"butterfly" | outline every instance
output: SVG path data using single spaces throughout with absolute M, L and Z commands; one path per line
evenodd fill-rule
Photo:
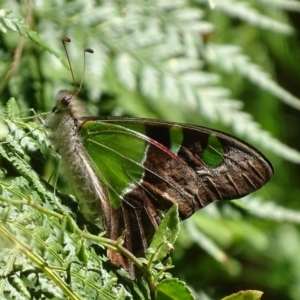
M 258 150 L 240 139 L 220 131 L 194 125 L 182 124 L 149 119 L 120 117 L 89 117 L 81 101 L 77 98 L 76 93 L 63 90 L 57 94 L 56 104 L 48 121 L 52 143 L 62 157 L 67 178 L 73 189 L 81 210 L 86 219 L 92 222 L 100 217 L 107 238 L 116 240 L 125 233 L 123 246 L 137 256 L 144 256 L 154 234 L 161 221 L 164 212 L 168 211 L 174 203 L 178 204 L 179 217 L 182 221 L 213 201 L 221 201 L 240 198 L 260 188 L 270 180 L 273 174 L 272 164 Z M 136 278 L 135 268 L 129 260 L 119 253 L 108 249 L 108 256 L 115 266 L 122 266 L 128 271 L 132 279 Z

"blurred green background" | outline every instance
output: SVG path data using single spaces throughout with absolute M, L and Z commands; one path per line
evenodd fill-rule
M 10 97 L 15 97 L 22 111 L 33 108 L 36 113 L 51 111 L 56 93 L 61 89 L 72 89 L 72 78 L 65 64 L 66 60 L 61 40 L 64 35 L 73 40 L 68 49 L 77 82 L 79 83 L 83 66 L 83 49 L 90 46 L 95 53 L 86 57 L 86 71 L 80 98 L 84 100 L 92 115 L 124 115 L 136 117 L 147 117 L 206 126 L 230 133 L 254 145 L 268 157 L 275 169 L 275 175 L 271 182 L 257 192 L 240 201 L 212 204 L 183 223 L 172 257 L 175 266 L 171 273 L 187 283 L 198 299 L 218 299 L 243 289 L 256 289 L 264 292 L 263 299 L 299 299 L 300 291 L 300 203 L 299 199 L 300 163 L 299 143 L 300 133 L 299 119 L 300 99 L 300 84 L 299 1 L 269 0 L 251 1 L 215 0 L 107 1 L 75 0 L 28 1 L 0 0 L 0 96 L 3 106 Z M 32 159 L 31 167 L 47 180 L 57 165 L 53 153 L 43 150 L 44 162 Z M 1 165 L 8 170 L 8 177 L 15 176 L 19 173 L 3 160 Z M 64 177 L 60 176 L 59 189 L 68 193 Z

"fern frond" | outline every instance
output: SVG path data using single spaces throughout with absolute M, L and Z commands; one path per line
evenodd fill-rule
M 60 59 L 63 64 L 67 67 L 68 65 L 65 60 L 60 53 L 55 50 L 38 35 L 38 33 L 29 29 L 24 25 L 24 21 L 22 18 L 14 16 L 10 10 L 1 9 L 0 12 L 0 30 L 4 33 L 8 33 L 8 31 L 17 32 L 22 36 L 26 37 L 30 39 L 45 50 L 48 51 L 53 54 L 58 58 Z
M 286 24 L 262 14 L 251 6 L 248 2 L 232 0 L 224 0 L 220 1 L 215 1 L 215 9 L 220 11 L 229 16 L 237 18 L 250 24 L 260 28 L 276 32 L 282 34 L 286 35 L 290 35 L 294 33 L 294 29 L 290 25 Z M 196 2 L 205 4 L 206 0 L 196 0 Z
M 223 264 L 226 262 L 229 267 L 230 262 L 231 263 L 233 263 L 233 259 L 231 262 L 229 257 L 216 243 L 213 239 L 197 228 L 196 223 L 190 220 L 187 220 L 182 227 L 183 227 L 183 230 L 188 232 L 192 239 L 194 243 L 198 245 L 199 247 L 205 251 L 217 261 L 218 261 Z
M 299 1 L 295 0 L 260 0 L 260 2 L 266 5 L 270 5 L 278 8 L 290 11 L 294 11 L 299 12 L 300 10 L 300 5 Z
M 2 33 L 7 33 L 8 29 L 10 31 L 18 31 L 18 28 L 23 26 L 23 22 L 22 18 L 14 16 L 13 16 L 11 11 L 6 9 L 1 9 L 0 12 L 0 31 L 2 31 Z
M 90 257 L 88 266 L 84 265 L 78 255 L 78 244 L 81 240 L 78 235 L 67 231 L 61 225 L 59 220 L 49 216 L 49 212 L 44 209 L 42 214 L 38 206 L 32 205 L 23 205 L 19 207 L 12 205 L 8 207 L 2 207 L 3 200 L 10 204 L 10 199 L 5 199 L 1 196 L 0 209 L 0 227 L 1 245 L 0 258 L 6 267 L 1 269 L 2 275 L 11 279 L 8 281 L 2 280 L 1 284 L 3 288 L 0 292 L 1 297 L 5 297 L 10 293 L 20 293 L 20 299 L 24 296 L 32 293 L 31 286 L 26 285 L 26 281 L 38 282 L 37 288 L 35 292 L 38 300 L 46 293 L 62 298 L 66 295 L 70 295 L 70 299 L 80 299 L 76 294 L 87 299 L 96 299 L 101 295 L 106 299 L 119 299 L 120 295 L 124 295 L 129 294 L 121 287 L 116 288 L 116 282 L 102 267 L 101 259 L 93 253 L 93 249 L 85 246 L 86 256 Z M 18 190 L 20 185 L 18 185 L 15 191 L 23 200 L 25 196 Z M 29 299 L 27 296 L 23 299 Z
M 273 80 L 272 80 L 271 76 L 262 70 L 261 67 L 251 62 L 249 57 L 243 54 L 241 49 L 239 47 L 231 45 L 220 45 L 210 44 L 207 48 L 205 55 L 208 61 L 215 66 L 219 68 L 223 72 L 231 74 L 235 72 L 264 89 L 287 104 L 297 109 L 300 109 L 300 99 L 292 95 L 288 92 L 282 88 Z
M 116 69 L 122 69 L 122 71 L 118 72 L 119 80 L 127 89 L 131 90 L 135 90 L 136 88 L 136 61 L 133 59 L 134 58 L 126 53 L 121 53 L 116 57 L 115 61 L 115 65 Z
M 300 212 L 282 206 L 277 204 L 272 201 L 268 201 L 264 199 L 258 197 L 254 197 L 250 195 L 244 198 L 242 202 L 246 204 L 249 209 L 249 212 L 253 215 L 260 218 L 265 219 L 272 220 L 278 222 L 290 222 L 300 224 Z

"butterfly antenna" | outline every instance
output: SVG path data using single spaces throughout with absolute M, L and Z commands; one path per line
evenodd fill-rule
M 82 73 L 80 85 L 78 91 L 73 95 L 75 96 L 80 92 L 83 82 L 85 73 L 86 59 L 86 55 L 87 51 L 89 53 L 94 53 L 94 51 L 90 48 L 85 48 L 84 51 L 84 58 L 83 71 Z
M 65 51 L 67 58 L 71 73 L 73 81 L 74 86 L 74 90 L 73 94 L 77 94 L 77 93 L 76 89 L 77 91 L 76 83 L 73 71 L 69 57 L 67 49 L 65 44 L 66 42 L 68 43 L 72 42 L 70 41 L 72 40 L 66 37 L 63 37 L 62 40 Z

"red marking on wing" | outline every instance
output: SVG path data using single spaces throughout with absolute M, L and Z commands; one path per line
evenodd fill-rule
M 146 136 L 147 140 L 157 147 L 158 148 L 167 153 L 173 158 L 180 162 L 185 162 L 182 159 L 169 149 L 160 143 L 155 140 L 151 138 Z

